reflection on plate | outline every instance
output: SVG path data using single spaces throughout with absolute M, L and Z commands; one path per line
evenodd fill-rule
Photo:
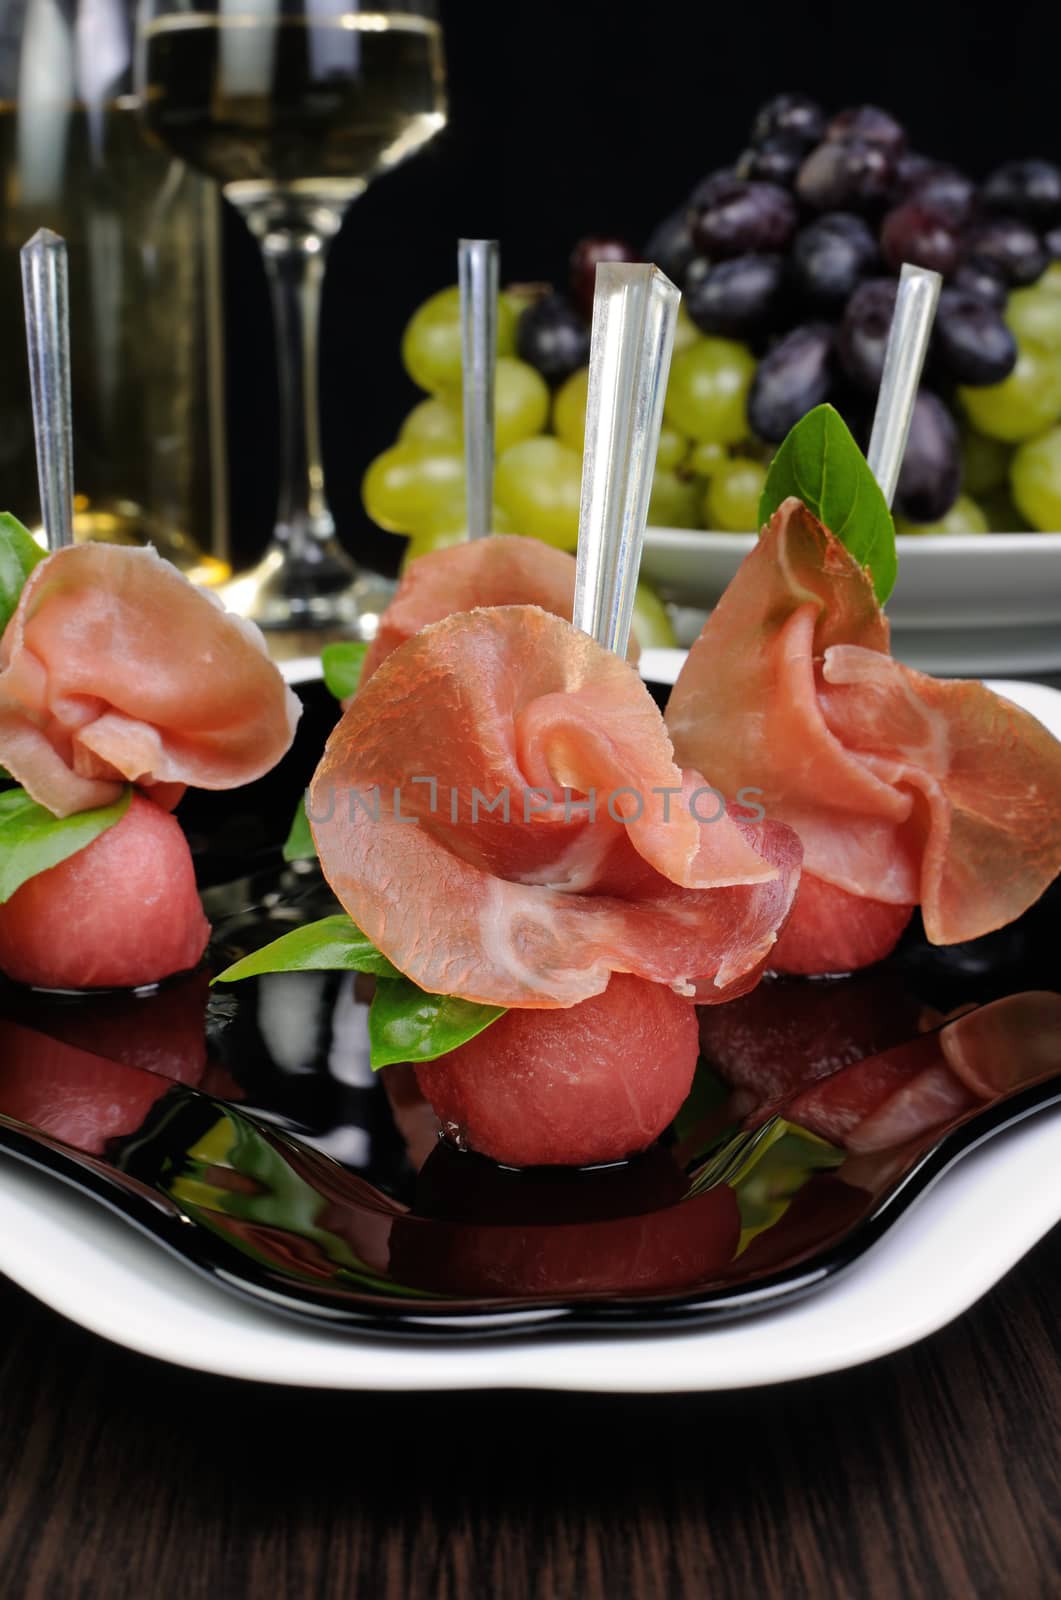
M 0 1145 L 109 1204 L 223 1286 L 316 1322 L 435 1338 L 574 1328 L 660 1328 L 708 1322 L 777 1304 L 819 1286 L 871 1247 L 934 1177 L 982 1136 L 1061 1097 L 1061 999 L 1053 991 L 1060 905 L 1052 895 L 1012 928 L 966 947 L 934 952 L 914 933 L 885 967 L 840 981 L 766 983 L 744 1000 L 703 1013 L 703 1058 L 693 1092 L 665 1143 L 626 1165 L 590 1172 L 510 1173 L 441 1144 L 408 1068 L 373 1076 L 367 1062 L 366 980 L 338 974 L 280 974 L 215 992 L 198 973 L 148 994 L 58 1000 L 8 988 L 0 997 Z M 320 739 L 319 728 L 270 779 L 235 797 L 197 795 L 190 817 L 224 960 L 329 907 L 315 871 L 278 867 L 275 849 Z M 316 688 L 307 690 L 311 721 L 335 715 Z
M 1061 670 L 1061 533 L 963 536 L 899 536 L 899 576 L 888 606 L 895 655 L 909 664 L 932 673 L 981 675 L 992 672 L 1051 672 Z M 703 609 L 713 607 L 754 541 L 754 536 L 680 529 L 646 529 L 642 576 L 661 590 L 666 598 L 682 606 Z

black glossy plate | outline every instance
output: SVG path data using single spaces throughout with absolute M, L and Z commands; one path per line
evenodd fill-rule
M 666 1138 L 644 1156 L 606 1170 L 511 1172 L 440 1142 L 409 1068 L 369 1071 L 366 1021 L 369 980 L 336 974 L 284 974 L 211 992 L 205 972 L 170 982 L 151 994 L 67 998 L 0 989 L 0 1148 L 74 1185 L 229 1290 L 302 1318 L 390 1336 L 476 1337 L 548 1330 L 675 1327 L 747 1314 L 809 1291 L 859 1259 L 949 1165 L 995 1131 L 1061 1099 L 1061 1009 L 1057 965 L 1061 904 L 1055 891 L 1013 928 L 973 945 L 935 952 L 914 932 L 886 966 L 837 981 L 769 980 L 743 1000 L 702 1012 L 703 1058 L 689 1099 Z M 277 848 L 334 710 L 313 686 L 297 750 L 269 780 L 233 798 L 200 796 L 186 809 L 221 961 L 333 906 L 315 871 L 281 867 Z

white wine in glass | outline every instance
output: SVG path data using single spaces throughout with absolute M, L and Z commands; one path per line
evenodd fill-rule
M 139 74 L 142 114 L 151 133 L 192 166 L 216 179 L 260 242 L 273 301 L 280 369 L 282 448 L 278 522 L 271 547 L 255 571 L 232 587 L 238 604 L 267 628 L 309 629 L 356 626 L 355 566 L 338 543 L 325 496 L 319 437 L 317 350 L 320 296 L 328 244 L 339 228 L 346 208 L 377 174 L 392 167 L 432 138 L 445 124 L 444 61 L 435 0 L 408 0 L 400 10 L 361 10 L 344 0 L 223 0 L 211 6 L 190 0 L 141 0 Z

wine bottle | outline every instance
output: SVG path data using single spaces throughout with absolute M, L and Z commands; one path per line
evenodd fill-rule
M 223 347 L 218 196 L 215 187 L 145 137 L 132 87 L 132 8 L 120 0 L 81 0 L 61 7 L 48 0 L 17 0 L 2 11 L 0 56 L 0 506 L 35 524 L 38 502 L 20 288 L 19 247 L 42 225 L 61 233 L 69 247 L 75 486 L 74 538 L 152 544 L 198 582 L 219 583 L 229 576 L 223 421 Z

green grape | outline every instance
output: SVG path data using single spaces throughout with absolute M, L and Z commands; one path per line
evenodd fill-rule
M 759 525 L 759 506 L 768 471 L 763 464 L 746 458 L 738 457 L 719 466 L 709 482 L 704 501 L 704 507 L 707 526 L 716 530 L 732 532 L 755 532 Z
M 1035 528 L 1041 531 L 1061 531 L 1061 427 L 1056 427 L 1039 437 L 1021 445 L 1014 456 L 1011 472 L 1012 491 L 1018 508 Z
M 582 368 L 574 372 L 558 389 L 554 398 L 552 424 L 555 434 L 563 443 L 581 454 L 584 447 L 585 422 L 588 388 L 588 368 Z
M 675 355 L 699 341 L 701 336 L 700 332 L 689 316 L 683 299 L 679 304 L 673 350 Z
M 1057 354 L 1061 351 L 1061 294 L 1054 288 L 1028 287 L 1010 292 L 1005 311 L 1005 321 L 1021 345 L 1031 343 Z
M 709 479 L 729 458 L 726 447 L 715 441 L 704 441 L 694 446 L 688 459 L 687 466 L 694 475 L 702 479 Z
M 362 500 L 368 516 L 382 528 L 395 533 L 414 533 L 435 515 L 440 501 L 451 500 L 464 492 L 465 472 L 463 453 L 440 446 L 400 444 L 390 448 L 371 462 L 362 481 Z
M 438 292 L 419 307 L 404 330 L 401 347 L 402 359 L 409 376 L 422 388 L 430 392 L 454 392 L 459 389 L 461 374 L 461 342 L 459 288 L 454 286 Z M 499 300 L 497 350 L 499 357 L 515 354 L 515 338 L 518 315 L 511 303 L 502 296 Z
M 1010 487 L 1008 483 L 979 497 L 979 505 L 984 514 L 991 532 L 1008 533 L 1030 531 L 1028 522 L 1013 502 Z
M 1057 294 L 1061 292 L 1061 261 L 1054 260 L 1046 269 L 1034 286 L 1037 289 Z
M 582 465 L 580 455 L 556 438 L 543 436 L 522 440 L 503 451 L 497 461 L 495 477 L 495 499 L 510 518 L 515 531 L 572 551 L 577 545 Z
M 421 556 L 437 549 L 448 548 L 468 541 L 466 522 L 463 526 L 444 531 L 420 532 L 410 537 L 407 544 L 400 563 L 400 572 L 404 574 L 410 563 Z
M 696 441 L 712 441 L 724 444 L 736 444 L 749 433 L 745 402 L 757 364 L 745 345 L 721 338 L 703 338 L 678 353 L 673 359 L 665 406 L 665 418 L 677 430 Z
M 896 532 L 913 535 L 939 534 L 946 535 L 981 534 L 989 531 L 987 517 L 979 504 L 967 495 L 961 494 L 942 518 L 932 523 L 916 523 L 900 517 L 895 518 Z
M 536 370 L 528 364 L 511 357 L 501 357 L 497 361 L 495 379 L 495 448 L 499 452 L 520 441 L 541 433 L 547 425 L 550 403 L 550 393 L 546 382 Z
M 641 648 L 674 648 L 677 642 L 667 609 L 659 595 L 646 582 L 640 582 L 636 588 L 633 612 L 633 631 Z
M 1011 453 L 1010 448 L 999 440 L 989 438 L 967 427 L 962 432 L 963 488 L 976 498 L 1007 482 Z
M 1045 430 L 1061 417 L 1061 357 L 1032 343 L 1024 343 L 1019 346 L 1018 362 L 1012 374 L 998 385 L 959 388 L 958 394 L 968 417 L 978 431 L 992 438 L 1017 443 Z
M 421 400 L 406 417 L 399 432 L 398 443 L 419 446 L 424 445 L 461 446 L 463 439 L 462 417 L 459 408 L 447 400 L 436 397 Z
M 698 491 L 696 483 L 680 476 L 672 470 L 657 467 L 654 473 L 647 520 L 650 526 L 672 528 L 694 528 L 699 526 L 698 507 Z
M 661 428 L 655 466 L 664 470 L 675 468 L 682 463 L 689 449 L 689 441 L 665 422 Z
M 547 424 L 550 400 L 549 387 L 533 367 L 512 357 L 500 357 L 497 362 L 495 376 L 495 449 L 500 451 L 521 439 L 540 433 Z M 399 442 L 403 444 L 453 447 L 462 445 L 464 435 L 460 397 L 442 395 L 421 401 L 406 418 L 399 433 Z

